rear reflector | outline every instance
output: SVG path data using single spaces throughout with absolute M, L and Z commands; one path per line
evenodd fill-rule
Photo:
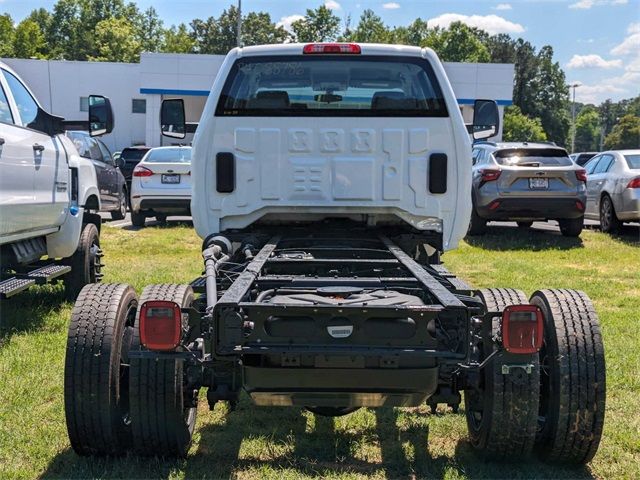
M 578 181 L 586 182 L 587 181 L 587 177 L 586 170 L 582 169 L 580 170 L 576 170 L 575 173 L 576 177 Z
M 163 351 L 175 350 L 180 345 L 182 316 L 180 307 L 176 302 L 166 301 L 154 300 L 145 302 L 141 307 L 139 321 L 140 337 L 142 345 L 150 350 Z
M 147 177 L 151 176 L 155 173 L 154 172 L 147 168 L 142 166 L 136 166 L 133 171 L 132 175 L 135 177 Z
M 584 211 L 585 210 L 585 206 L 581 201 L 577 200 L 575 204 L 576 204 L 576 208 L 580 211 Z
M 503 345 L 507 352 L 517 354 L 532 354 L 539 351 L 543 342 L 543 317 L 541 309 L 534 305 L 513 305 L 505 308 L 502 315 L 502 339 Z
M 627 188 L 640 188 L 640 177 L 639 177 L 632 179 L 627 186 Z
M 350 43 L 314 43 L 312 44 L 308 44 L 303 47 L 303 53 L 306 54 L 361 54 L 361 48 L 359 45 Z
M 494 201 L 489 205 L 489 209 L 492 210 L 496 210 L 500 205 L 500 201 Z

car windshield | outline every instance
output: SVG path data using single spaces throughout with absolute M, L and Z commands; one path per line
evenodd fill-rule
M 498 164 L 506 166 L 530 167 L 547 166 L 571 166 L 572 162 L 565 150 L 559 149 L 506 149 L 495 152 L 494 155 Z
M 640 170 L 640 154 L 629 154 L 624 156 L 628 165 L 630 169 L 635 170 Z
M 216 111 L 217 116 L 365 116 L 444 117 L 448 115 L 441 90 L 430 64 L 427 60 L 415 57 L 347 56 L 298 56 L 250 57 L 237 60 L 233 66 L 224 86 Z
M 124 149 L 121 154 L 121 158 L 125 159 L 126 160 L 141 160 L 148 150 L 140 149 Z
M 150 150 L 144 162 L 171 163 L 190 163 L 191 159 L 191 147 L 177 147 L 175 148 L 162 148 Z

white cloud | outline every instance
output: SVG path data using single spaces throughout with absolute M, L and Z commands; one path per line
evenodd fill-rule
M 623 88 L 617 86 L 611 85 L 597 84 L 599 85 L 582 85 L 576 89 L 576 101 L 582 103 L 598 104 L 607 99 L 616 96 L 623 97 L 626 90 Z
M 300 20 L 304 18 L 304 16 L 299 14 L 292 14 L 292 15 L 281 17 L 280 21 L 276 23 L 276 26 L 280 26 L 284 27 L 287 31 L 291 31 L 291 26 L 295 21 Z
M 575 3 L 569 5 L 569 8 L 574 9 L 589 9 L 595 6 L 620 5 L 624 5 L 628 3 L 628 0 L 580 0 Z
M 595 4 L 595 0 L 581 0 L 573 4 L 569 5 L 569 8 L 574 9 L 589 9 Z
M 598 68 L 603 69 L 618 68 L 622 68 L 622 60 L 617 59 L 615 60 L 606 60 L 596 54 L 590 54 L 588 55 L 573 55 L 567 65 L 568 68 L 582 69 L 587 68 Z
M 332 10 L 341 10 L 341 4 L 334 0 L 326 0 L 324 4 L 325 7 Z
M 629 31 L 630 34 L 618 45 L 611 49 L 610 53 L 613 55 L 619 56 L 637 54 L 640 52 L 640 31 L 633 31 L 630 26 Z
M 486 31 L 490 34 L 507 33 L 521 33 L 525 30 L 523 26 L 517 23 L 511 22 L 497 15 L 488 15 L 484 16 L 478 15 L 472 15 L 470 16 L 452 13 L 447 13 L 428 20 L 428 26 L 432 28 L 436 26 L 444 28 L 448 28 L 451 23 L 459 21 L 469 26 L 479 28 Z
M 385 9 L 391 10 L 394 9 L 398 9 L 401 7 L 399 3 L 395 2 L 387 2 L 389 3 L 385 3 L 381 6 Z
M 512 8 L 511 4 L 507 3 L 500 3 L 493 8 L 496 10 L 502 11 L 507 10 L 511 10 Z

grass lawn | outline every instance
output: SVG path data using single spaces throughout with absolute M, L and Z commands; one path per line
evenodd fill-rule
M 593 300 L 601 320 L 606 351 L 608 392 L 604 439 L 591 466 L 574 470 L 532 462 L 520 465 L 504 465 L 479 462 L 467 443 L 464 414 L 430 414 L 427 407 L 369 410 L 365 408 L 343 418 L 326 419 L 296 408 L 253 408 L 245 396 L 234 413 L 221 403 L 210 413 L 202 400 L 194 443 L 187 460 L 169 461 L 131 457 L 115 459 L 80 458 L 69 448 L 63 412 L 63 371 L 67 326 L 72 306 L 64 302 L 61 287 L 39 287 L 0 305 L 0 478 L 75 478 L 98 477 L 137 478 L 160 477 L 177 478 L 228 477 L 251 478 L 297 478 L 311 476 L 350 478 L 361 477 L 390 478 L 411 477 L 466 478 L 640 478 L 640 247 L 637 230 L 617 239 L 594 231 L 584 231 L 581 240 L 566 239 L 554 233 L 494 227 L 486 237 L 465 244 L 444 256 L 448 268 L 477 287 L 519 287 L 529 294 L 542 287 L 582 288 Z M 130 282 L 139 292 L 147 283 L 188 282 L 201 272 L 200 242 L 191 227 L 174 224 L 166 228 L 148 228 L 137 232 L 104 226 L 102 242 L 106 255 L 106 282 Z

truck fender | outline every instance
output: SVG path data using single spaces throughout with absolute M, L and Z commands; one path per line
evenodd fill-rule
M 84 208 L 80 208 L 75 214 L 68 212 L 64 221 L 57 232 L 46 236 L 47 252 L 49 258 L 66 258 L 72 256 L 77 249 L 83 225 Z

